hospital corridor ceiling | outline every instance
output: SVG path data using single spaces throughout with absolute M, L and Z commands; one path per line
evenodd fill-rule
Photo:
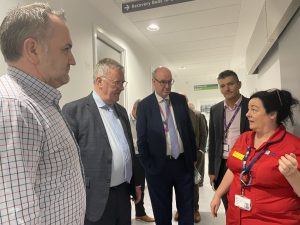
M 150 43 L 155 49 L 158 52 L 166 58 L 177 80 L 207 83 L 215 82 L 216 76 L 220 71 L 231 68 L 238 71 L 243 70 L 245 64 L 244 59 L 246 49 L 264 1 L 260 0 L 194 0 L 171 5 L 127 13 L 122 13 L 122 3 L 132 2 L 133 1 L 115 0 L 88 0 L 91 4 L 95 6 L 104 14 L 111 19 L 111 22 L 142 47 L 145 42 Z M 157 24 L 161 28 L 157 31 L 153 32 L 147 30 L 147 26 L 153 23 Z

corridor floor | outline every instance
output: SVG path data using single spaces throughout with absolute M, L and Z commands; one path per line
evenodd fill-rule
M 201 217 L 201 219 L 200 223 L 196 223 L 194 224 L 205 225 L 225 225 L 225 211 L 223 205 L 221 204 L 218 214 L 218 217 L 216 218 L 213 217 L 210 212 L 210 202 L 213 196 L 214 192 L 211 187 L 209 183 L 209 179 L 207 173 L 207 153 L 206 155 L 206 161 L 204 185 L 199 190 L 199 205 Z M 149 216 L 153 216 L 152 209 L 149 197 L 149 194 L 146 187 L 145 194 L 144 204 L 145 206 L 146 212 Z M 132 225 L 155 225 L 155 223 L 147 223 L 135 220 L 135 209 L 133 204 L 132 206 Z M 173 200 L 173 217 L 176 211 L 176 205 L 174 199 Z M 173 218 L 172 223 L 173 225 L 177 225 L 178 223 Z

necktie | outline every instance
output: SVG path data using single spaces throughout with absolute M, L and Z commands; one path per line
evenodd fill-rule
M 132 176 L 132 165 L 130 151 L 128 143 L 126 138 L 124 132 L 123 128 L 118 120 L 113 108 L 110 106 L 106 105 L 105 108 L 108 110 L 110 119 L 108 122 L 110 123 L 110 125 L 113 129 L 113 131 L 119 146 L 122 154 L 123 160 L 125 167 L 125 176 L 124 174 L 125 179 L 129 184 Z
M 179 144 L 176 131 L 172 114 L 170 108 L 170 104 L 168 99 L 165 99 L 165 103 L 167 119 L 168 131 L 169 131 L 171 146 L 171 154 L 173 157 L 173 158 L 177 159 L 180 153 L 179 150 Z

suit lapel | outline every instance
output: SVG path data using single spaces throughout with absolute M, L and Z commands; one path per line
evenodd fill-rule
M 171 92 L 169 96 L 170 98 L 170 102 L 171 102 L 174 114 L 174 118 L 173 118 L 175 123 L 176 123 L 177 128 L 181 136 L 181 127 L 179 121 L 181 120 L 177 119 L 180 114 L 180 108 L 179 110 L 180 104 L 176 104 L 176 102 L 175 104 L 176 100 L 172 94 Z
M 151 105 L 154 107 L 151 107 L 151 112 L 152 116 L 151 118 L 154 124 L 155 122 L 156 124 L 157 129 L 161 134 L 161 135 L 165 136 L 165 134 L 162 119 L 160 111 L 159 104 L 155 95 L 155 93 L 154 92 L 151 96 Z
M 126 118 L 124 117 L 127 117 L 127 114 L 124 115 L 120 109 L 120 107 L 116 104 L 114 104 L 114 109 L 117 115 L 120 120 L 123 130 L 124 133 L 127 140 L 128 144 L 130 143 L 130 137 L 127 135 L 129 134 L 128 130 L 128 126 L 126 124 Z
M 245 101 L 244 97 L 242 97 L 241 114 L 240 127 L 240 131 L 242 134 L 245 129 L 246 120 L 246 116 L 245 116 L 248 110 L 248 106 L 246 101 Z
M 224 137 L 224 101 L 223 101 L 217 106 L 219 107 L 216 111 L 215 118 L 217 122 L 218 120 L 220 124 L 220 128 L 219 131 L 216 131 L 220 134 L 218 135 L 221 139 L 223 143 L 224 139 L 223 141 Z
M 109 140 L 107 134 L 102 118 L 101 118 L 99 110 L 93 98 L 92 94 L 91 93 L 88 97 L 87 102 L 87 107 L 90 112 L 91 112 L 92 116 L 94 119 L 98 127 L 99 126 L 101 131 L 102 132 L 104 137 L 108 144 L 109 144 Z

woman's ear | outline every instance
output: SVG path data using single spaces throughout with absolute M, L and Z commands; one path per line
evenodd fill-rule
M 277 112 L 275 111 L 271 112 L 269 114 L 270 119 L 275 120 L 276 120 L 277 116 Z

